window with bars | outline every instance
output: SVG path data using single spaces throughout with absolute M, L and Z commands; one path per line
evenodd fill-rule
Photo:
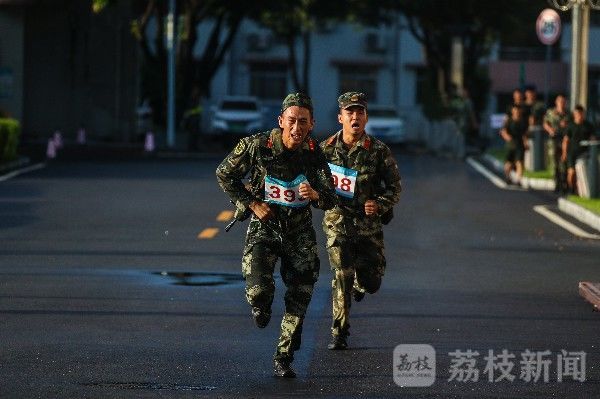
M 339 92 L 344 93 L 350 91 L 356 91 L 365 93 L 369 102 L 376 102 L 378 93 L 377 92 L 379 68 L 374 66 L 367 66 L 346 65 L 338 67 L 339 75 Z
M 284 64 L 271 64 L 261 63 L 250 65 L 250 94 L 259 98 L 270 100 L 268 99 L 280 100 L 286 96 L 287 92 L 287 66 Z

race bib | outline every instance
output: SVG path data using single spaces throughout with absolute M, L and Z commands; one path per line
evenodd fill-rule
M 353 198 L 355 190 L 356 179 L 358 172 L 355 170 L 347 168 L 330 163 L 328 163 L 331 171 L 335 188 L 337 194 L 347 198 Z
M 268 176 L 265 177 L 265 202 L 277 204 L 290 207 L 302 207 L 307 205 L 309 201 L 308 199 L 301 196 L 299 192 L 299 188 L 300 184 L 307 182 L 307 178 L 301 174 L 291 182 L 287 182 Z

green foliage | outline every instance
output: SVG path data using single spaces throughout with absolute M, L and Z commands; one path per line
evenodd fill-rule
M 600 199 L 590 199 L 582 198 L 578 196 L 574 195 L 569 195 L 567 198 L 568 200 L 573 202 L 595 213 L 596 214 L 600 215 Z
M 17 120 L 5 118 L 0 120 L 0 162 L 5 162 L 14 160 L 17 156 L 17 149 L 20 132 L 20 125 Z
M 98 13 L 100 12 L 107 6 L 111 3 L 111 0 L 92 0 L 92 10 L 94 13 Z
M 554 174 L 553 170 L 530 171 L 527 170 L 526 169 L 523 173 L 524 176 L 529 178 L 542 179 L 548 179 L 552 180 L 554 178 Z

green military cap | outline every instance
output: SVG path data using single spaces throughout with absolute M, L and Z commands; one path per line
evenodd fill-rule
M 312 113 L 313 109 L 312 99 L 308 95 L 301 93 L 289 93 L 285 98 L 282 104 L 281 110 L 282 114 L 288 107 L 295 106 L 303 107 L 309 109 Z
M 347 92 L 339 96 L 338 102 L 340 109 L 344 109 L 348 108 L 352 106 L 358 106 L 362 107 L 366 109 L 367 105 L 366 95 L 360 92 L 350 91 L 352 92 Z

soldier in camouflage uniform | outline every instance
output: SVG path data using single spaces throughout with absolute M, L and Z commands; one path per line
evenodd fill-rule
M 321 147 L 330 165 L 338 195 L 339 205 L 325 212 L 323 227 L 327 237 L 327 248 L 331 267 L 333 271 L 332 292 L 333 312 L 332 341 L 327 347 L 333 350 L 346 348 L 349 331 L 349 311 L 351 304 L 351 295 L 357 302 L 363 299 L 365 292 L 372 294 L 379 289 L 386 264 L 383 239 L 382 220 L 389 223 L 389 216 L 394 206 L 399 200 L 401 190 L 400 177 L 396 162 L 389 148 L 382 142 L 366 134 L 364 130 L 368 118 L 367 111 L 367 103 L 364 93 L 349 92 L 341 95 L 338 99 L 340 111 L 337 119 L 342 125 L 342 129 L 321 143 Z
M 555 192 L 560 192 L 564 193 L 567 191 L 566 170 L 566 166 L 563 160 L 562 144 L 565 130 L 568 124 L 569 118 L 569 113 L 567 107 L 567 100 L 565 95 L 559 93 L 555 100 L 555 107 L 548 110 L 543 119 L 543 125 L 544 129 L 551 138 L 550 148 L 551 156 L 554 166 Z
M 317 143 L 308 136 L 314 125 L 312 102 L 308 96 L 298 93 L 287 95 L 282 105 L 281 114 L 278 119 L 280 128 L 243 138 L 219 166 L 217 170 L 217 178 L 221 187 L 230 197 L 240 212 L 253 214 L 248 228 L 242 261 L 242 272 L 246 282 L 246 299 L 252 307 L 252 315 L 258 328 L 265 328 L 270 319 L 275 287 L 273 276 L 276 260 L 281 257 L 281 277 L 286 286 L 285 301 L 285 311 L 281 325 L 281 332 L 274 358 L 274 375 L 281 377 L 296 377 L 291 365 L 294 351 L 299 349 L 303 319 L 319 274 L 319 262 L 310 206 L 325 209 L 333 207 L 337 200 L 333 187 L 331 174 L 325 158 Z M 249 174 L 249 186 L 244 186 L 242 179 Z

